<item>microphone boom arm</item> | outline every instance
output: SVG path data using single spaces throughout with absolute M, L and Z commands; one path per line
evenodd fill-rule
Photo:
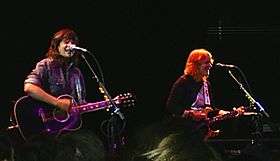
M 105 86 L 99 79 L 97 75 L 89 63 L 84 55 L 85 54 L 80 54 L 82 58 L 83 58 L 90 70 L 93 74 L 93 78 L 95 78 L 96 79 L 98 84 L 101 89 L 102 87 L 102 92 L 104 92 L 104 93 L 109 100 L 111 104 L 113 109 L 110 110 L 112 110 L 112 114 L 116 114 L 123 120 L 125 119 L 123 114 L 122 114 L 120 110 L 117 106 L 115 102 L 114 102 L 112 98 L 109 94 L 105 87 Z
M 230 75 L 237 83 L 240 87 L 240 89 L 244 92 L 246 97 L 247 97 L 250 102 L 251 103 L 257 105 L 257 107 L 260 109 L 258 110 L 262 112 L 266 115 L 265 116 L 269 118 L 270 117 L 269 115 L 264 109 L 259 102 L 255 101 L 255 100 L 243 86 L 236 78 L 229 69 L 228 71 Z

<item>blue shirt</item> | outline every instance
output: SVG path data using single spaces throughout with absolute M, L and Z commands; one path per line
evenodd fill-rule
M 24 82 L 25 83 L 31 83 L 36 85 L 40 87 L 46 91 L 47 92 L 57 97 L 61 95 L 67 94 L 72 96 L 78 104 L 82 104 L 87 102 L 85 100 L 86 94 L 85 87 L 84 78 L 79 68 L 78 68 L 72 63 L 71 63 L 67 65 L 63 65 L 57 60 L 50 58 L 45 58 L 38 62 L 37 62 L 36 66 L 29 74 L 26 78 Z

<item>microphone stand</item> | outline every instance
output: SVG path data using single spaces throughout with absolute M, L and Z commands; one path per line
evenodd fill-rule
M 108 142 L 109 146 L 109 151 L 110 151 L 112 156 L 114 155 L 117 150 L 117 143 L 115 140 L 116 135 L 115 132 L 115 127 L 117 123 L 117 120 L 114 114 L 117 114 L 120 118 L 121 120 L 125 120 L 124 116 L 121 112 L 120 110 L 115 103 L 105 87 L 105 86 L 99 79 L 96 73 L 91 66 L 82 52 L 81 54 L 80 54 L 82 58 L 83 58 L 91 72 L 92 72 L 93 76 L 92 78 L 96 79 L 96 80 L 98 84 L 101 89 L 100 90 L 105 96 L 109 101 L 111 106 L 110 107 L 111 114 L 112 118 L 110 119 L 109 120 L 108 134 L 109 134 Z M 92 54 L 88 51 L 85 51 L 90 54 Z
M 272 161 L 270 156 L 271 156 L 270 152 L 269 152 L 264 149 L 265 147 L 263 141 L 263 123 L 261 119 L 262 115 L 263 113 L 267 118 L 271 117 L 269 115 L 264 109 L 259 102 L 255 101 L 255 100 L 243 86 L 236 78 L 232 73 L 229 69 L 228 72 L 230 75 L 237 83 L 240 87 L 240 89 L 244 92 L 246 97 L 247 97 L 250 102 L 251 105 L 257 106 L 258 109 L 262 114 L 257 115 L 257 116 L 255 119 L 253 116 L 252 121 L 254 121 L 255 128 L 254 132 L 251 133 L 252 135 L 251 143 L 248 145 L 243 149 L 243 153 L 257 153 L 253 155 L 260 156 L 264 156 L 268 161 Z M 242 74 L 241 70 L 237 67 L 236 67 L 241 73 Z M 256 150 L 257 148 L 257 152 Z
M 100 81 L 97 75 L 89 63 L 84 55 L 85 54 L 80 54 L 82 58 L 83 58 L 93 75 L 93 78 L 95 78 L 99 86 L 102 90 L 102 94 L 103 92 L 104 94 L 109 101 L 112 106 L 111 107 L 113 108 L 109 109 L 113 112 L 110 114 L 114 115 L 112 114 L 116 114 L 123 120 L 125 119 L 123 114 L 122 114 L 120 110 L 117 106 L 115 102 L 114 102 L 112 98 L 109 94 L 103 83 Z
M 228 71 L 230 75 L 237 83 L 240 87 L 240 89 L 244 92 L 246 97 L 247 97 L 251 104 L 255 105 L 257 106 L 259 111 L 262 112 L 267 118 L 271 117 L 269 115 L 264 109 L 259 102 L 255 101 L 255 100 L 243 86 L 236 78 L 229 69 Z

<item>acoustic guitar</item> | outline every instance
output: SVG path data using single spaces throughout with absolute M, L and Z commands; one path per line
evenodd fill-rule
M 78 130 L 82 125 L 81 114 L 101 110 L 109 110 L 113 106 L 111 101 L 107 100 L 91 103 L 82 104 L 82 105 L 73 104 L 70 112 L 63 111 L 58 108 L 48 104 L 41 101 L 36 100 L 29 96 L 23 96 L 17 100 L 14 106 L 14 113 L 13 111 L 15 121 L 20 133 L 24 140 L 26 140 L 34 135 L 39 135 L 44 134 L 57 136 L 63 132 L 72 131 Z M 113 98 L 113 103 L 118 106 L 125 107 L 133 107 L 135 104 L 135 96 L 130 93 L 124 93 L 126 94 L 121 94 Z M 70 95 L 62 95 L 57 98 L 68 98 L 73 99 Z

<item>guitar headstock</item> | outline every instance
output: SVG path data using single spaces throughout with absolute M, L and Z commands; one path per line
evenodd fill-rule
M 135 106 L 136 102 L 136 96 L 134 94 L 130 93 L 124 93 L 122 94 L 117 95 L 114 99 L 113 99 L 116 104 L 122 106 L 127 107 L 131 107 Z

